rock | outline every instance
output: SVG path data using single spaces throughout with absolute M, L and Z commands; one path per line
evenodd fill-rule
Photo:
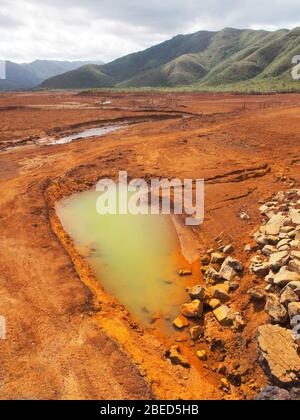
M 189 269 L 182 269 L 179 271 L 179 275 L 182 277 L 186 276 L 190 276 L 192 275 L 192 271 Z
M 294 227 L 292 226 L 284 226 L 281 228 L 281 232 L 285 233 L 289 233 L 294 231 Z
M 300 302 L 293 302 L 288 305 L 288 311 L 289 317 L 292 322 L 293 318 L 300 316 Z
M 291 249 L 289 245 L 284 245 L 286 246 L 279 247 L 278 250 L 279 252 L 290 251 L 290 249 Z
M 245 322 L 243 318 L 239 313 L 235 313 L 235 315 L 233 321 L 233 326 L 236 331 L 239 331 L 244 328 L 245 324 Z
M 228 391 L 229 391 L 231 387 L 230 388 L 230 384 L 228 380 L 226 379 L 228 378 L 222 378 L 220 382 L 220 385 L 221 389 Z
M 229 291 L 229 285 L 223 284 L 219 284 L 221 285 L 212 286 L 209 290 L 208 288 L 208 292 L 212 299 L 216 299 L 222 302 L 226 302 L 226 301 L 230 300 Z
M 289 215 L 293 223 L 297 225 L 300 225 L 300 209 L 291 209 Z
M 199 300 L 194 300 L 193 302 L 182 305 L 181 310 L 181 314 L 186 317 L 189 318 L 201 318 L 203 314 L 203 303 Z
M 269 242 L 267 236 L 259 232 L 258 232 L 254 234 L 254 238 L 258 245 L 259 244 L 260 246 L 264 246 L 268 244 Z
M 219 281 L 221 280 L 221 276 L 213 267 L 209 267 L 206 271 L 205 273 L 205 277 L 206 279 L 210 279 L 214 281 Z
M 227 367 L 225 365 L 221 364 L 217 369 L 217 373 L 219 373 L 221 375 L 225 375 L 227 372 Z
M 288 283 L 296 281 L 300 281 L 300 274 L 293 272 L 290 271 L 286 269 L 284 269 L 279 272 L 279 273 L 275 275 L 274 280 L 274 284 L 280 286 L 286 286 Z
M 276 223 L 268 224 L 265 227 L 264 233 L 266 236 L 270 235 L 275 236 L 279 234 L 280 233 L 281 223 L 277 222 Z M 272 220 L 271 218 L 270 220 Z
M 285 251 L 283 252 L 279 252 L 271 255 L 270 260 L 270 265 L 271 269 L 275 272 L 279 271 L 280 268 L 288 264 L 290 257 L 290 256 L 289 252 Z
M 290 239 L 282 239 L 277 245 L 278 248 L 283 247 L 281 246 L 289 245 L 291 241 Z
M 300 274 L 300 261 L 298 260 L 291 260 L 289 263 L 289 268 L 290 270 L 299 274 Z
M 270 285 L 273 285 L 274 283 L 275 274 L 272 272 L 270 272 L 265 278 L 265 282 Z
M 262 400 L 268 401 L 275 400 L 279 401 L 283 401 L 292 400 L 292 399 L 288 391 L 284 389 L 272 386 L 268 386 L 259 393 L 254 399 L 254 400 L 259 401 L 264 401 Z
M 184 316 L 180 315 L 173 321 L 173 324 L 176 328 L 181 329 L 188 327 L 190 324 L 189 322 Z
M 221 306 L 222 304 L 220 300 L 216 299 L 211 299 L 209 302 L 209 307 L 213 310 L 214 310 Z
M 281 294 L 280 301 L 281 304 L 287 307 L 290 303 L 297 302 L 299 301 L 299 297 L 298 296 L 291 287 L 287 286 L 283 291 Z
M 236 259 L 234 259 L 230 257 L 229 256 L 226 260 L 227 264 L 231 267 L 238 272 L 243 272 L 244 269 L 242 264 Z
M 233 325 L 233 322 L 235 318 L 236 313 L 232 309 L 225 305 L 222 305 L 222 306 L 213 311 L 213 313 L 215 317 L 220 324 L 221 325 L 225 327 L 229 327 Z
M 274 322 L 279 324 L 283 324 L 287 321 L 288 317 L 288 314 L 286 309 L 280 302 L 279 298 L 275 295 L 270 295 L 268 298 L 265 308 L 265 310 Z
M 225 255 L 220 253 L 213 253 L 211 256 L 211 263 L 216 264 L 221 264 L 223 263 L 225 259 Z
M 234 248 L 232 244 L 228 244 L 230 245 L 225 246 L 223 250 L 223 253 L 228 254 L 232 253 L 234 250 Z
M 300 283 L 299 281 L 297 282 L 293 282 L 289 283 L 286 287 L 290 288 L 296 293 L 299 298 L 300 298 Z
M 240 284 L 237 280 L 233 280 L 229 282 L 229 291 L 232 292 L 233 292 L 239 289 L 240 285 Z
M 208 255 L 206 255 L 202 257 L 200 261 L 203 266 L 208 266 L 210 263 L 210 256 Z
M 204 350 L 200 350 L 202 351 L 197 351 L 197 353 L 196 353 L 198 358 L 202 361 L 206 361 L 208 358 L 207 352 Z
M 299 402 L 300 398 L 300 388 L 292 388 L 290 392 L 290 393 L 292 400 L 298 400 Z
M 277 252 L 277 250 L 274 246 L 270 245 L 266 245 L 262 250 L 262 253 L 267 256 L 271 256 L 273 254 Z
M 204 301 L 205 299 L 206 293 L 206 289 L 203 287 L 199 285 L 197 285 L 193 287 L 188 289 L 188 292 L 192 300 L 197 300 Z
M 291 386 L 300 382 L 300 358 L 297 352 L 297 348 L 291 336 L 291 331 L 280 327 L 281 326 L 265 325 L 258 329 L 258 341 L 260 362 L 267 373 L 275 383 L 281 386 Z
M 239 215 L 241 220 L 249 220 L 252 218 L 244 211 L 239 214 L 241 215 Z
M 193 341 L 195 341 L 199 339 L 204 333 L 204 328 L 199 326 L 193 326 L 189 331 L 191 337 Z
M 276 236 L 271 235 L 267 236 L 267 242 L 271 245 L 277 245 L 280 240 L 279 236 Z
M 184 367 L 184 368 L 188 368 L 190 367 L 190 363 L 188 361 L 182 354 L 180 347 L 176 345 L 173 345 L 166 353 L 166 357 L 169 358 L 174 365 L 180 365 Z
M 238 274 L 238 272 L 242 272 L 243 271 L 243 267 L 239 261 L 230 257 L 227 257 L 222 266 L 220 270 L 219 275 L 225 280 L 230 281 L 234 279 Z
M 260 277 L 264 277 L 268 274 L 270 270 L 270 266 L 269 263 L 261 263 L 259 264 L 251 265 L 250 269 L 255 276 Z
M 292 259 L 296 259 L 296 260 L 300 261 L 300 251 L 292 251 L 291 253 L 291 257 Z
M 255 287 L 248 290 L 247 294 L 250 295 L 251 299 L 255 300 L 256 301 L 261 301 L 265 300 L 266 296 L 264 291 L 258 287 Z
M 294 240 L 290 242 L 290 247 L 293 249 L 299 249 L 300 247 L 300 240 Z

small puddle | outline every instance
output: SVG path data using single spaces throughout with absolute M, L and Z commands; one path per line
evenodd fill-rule
M 178 272 L 183 259 L 178 255 L 179 243 L 174 225 L 170 217 L 165 215 L 99 215 L 96 210 L 96 201 L 99 197 L 99 193 L 92 191 L 75 194 L 57 203 L 56 208 L 57 214 L 65 230 L 73 239 L 78 252 L 83 256 L 87 258 L 101 284 L 107 292 L 125 306 L 138 322 L 147 327 L 154 325 L 157 321 L 160 329 L 173 330 L 172 321 L 178 316 L 180 304 L 186 300 L 185 284 L 183 278 L 179 277 Z
M 121 129 L 125 127 L 123 124 L 123 126 L 117 125 L 113 125 L 115 126 L 110 126 L 94 128 L 87 129 L 81 132 L 69 135 L 70 136 L 63 137 L 59 139 L 51 141 L 50 145 L 55 145 L 66 144 L 71 142 L 75 140 L 88 138 L 100 136 L 103 136 Z

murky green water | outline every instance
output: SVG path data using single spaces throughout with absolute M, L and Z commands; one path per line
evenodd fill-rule
M 99 193 L 93 191 L 80 193 L 63 200 L 57 204 L 57 213 L 65 230 L 71 235 L 79 252 L 86 256 L 105 290 L 124 304 L 139 322 L 146 326 L 153 325 L 153 319 L 159 318 L 164 320 L 164 326 L 171 326 L 172 321 L 178 314 L 180 305 L 186 297 L 183 279 L 178 276 L 179 269 L 177 256 L 178 250 L 178 242 L 174 226 L 169 216 L 161 215 L 99 215 L 96 210 L 96 203 Z

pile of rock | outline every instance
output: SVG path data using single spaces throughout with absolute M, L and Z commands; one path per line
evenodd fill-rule
M 294 191 L 281 192 L 275 195 L 272 200 L 260 207 L 260 213 L 266 217 L 259 232 L 255 233 L 254 237 L 260 250 L 256 256 L 252 258 L 250 269 L 252 273 L 258 277 L 264 277 L 266 284 L 265 290 L 268 294 L 266 306 L 266 310 L 270 317 L 273 323 L 295 328 L 295 321 L 300 314 L 300 190 L 292 190 Z
M 272 378 L 281 385 L 291 385 L 300 381 L 300 359 L 298 354 L 300 342 L 300 205 L 300 189 L 278 193 L 269 201 L 260 207 L 261 214 L 265 217 L 259 231 L 253 235 L 258 247 L 247 246 L 247 250 L 258 249 L 257 254 L 251 260 L 250 271 L 258 278 L 262 278 L 266 284 L 264 290 L 257 288 L 251 289 L 249 293 L 252 299 L 262 301 L 266 298 L 265 310 L 269 316 L 272 325 L 267 325 L 260 328 L 258 332 L 258 340 L 261 362 Z
M 206 280 L 206 286 L 197 285 L 187 290 L 189 294 L 191 301 L 182 305 L 181 310 L 181 314 L 175 319 L 173 323 L 176 328 L 181 329 L 187 328 L 192 322 L 196 323 L 203 318 L 204 312 L 212 312 L 219 323 L 222 327 L 230 327 L 237 330 L 244 326 L 244 322 L 239 312 L 236 311 L 228 306 L 230 299 L 230 292 L 238 287 L 244 269 L 242 264 L 236 259 L 227 255 L 233 251 L 232 245 L 229 245 L 216 252 L 212 250 L 202 259 L 202 265 L 204 262 L 203 273 Z M 190 330 L 191 337 L 196 341 L 203 333 L 203 329 L 194 325 Z

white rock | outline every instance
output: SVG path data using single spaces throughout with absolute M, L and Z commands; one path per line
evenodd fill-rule
M 279 286 L 285 286 L 291 282 L 298 281 L 300 281 L 300 274 L 286 270 L 285 270 L 275 275 L 274 280 L 274 284 L 278 285 Z
M 281 252 L 279 252 L 271 255 L 270 260 L 270 266 L 273 271 L 277 271 L 282 267 L 289 263 L 290 256 L 289 252 L 285 251 Z

